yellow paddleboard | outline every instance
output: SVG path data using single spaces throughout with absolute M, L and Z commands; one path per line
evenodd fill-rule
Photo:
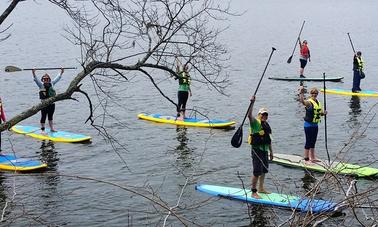
M 353 92 L 350 90 L 344 89 L 340 89 L 336 88 L 338 89 L 326 89 L 326 93 L 329 94 L 345 95 L 348 96 L 357 96 L 374 97 L 378 97 L 378 92 L 370 90 L 363 90 L 359 92 Z M 321 92 L 324 92 L 324 89 L 321 89 Z
M 138 117 L 140 119 L 156 122 L 160 123 L 164 123 L 177 125 L 184 126 L 204 127 L 215 128 L 227 128 L 233 126 L 236 122 L 232 121 L 222 120 L 196 119 L 198 118 L 186 118 L 183 120 L 176 119 L 178 118 L 174 116 L 168 116 L 157 114 L 139 114 Z

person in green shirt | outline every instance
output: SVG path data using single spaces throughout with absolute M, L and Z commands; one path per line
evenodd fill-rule
M 190 78 L 188 65 L 186 63 L 183 67 L 181 63 L 176 57 L 177 65 L 176 70 L 178 77 L 177 79 L 179 80 L 178 97 L 177 114 L 178 120 L 184 120 L 185 116 L 186 104 L 189 96 L 193 96 L 190 87 L 191 80 Z
M 271 143 L 271 135 L 272 131 L 267 121 L 268 117 L 268 110 L 265 108 L 261 108 L 258 112 L 257 116 L 255 117 L 252 115 L 253 107 L 255 100 L 255 95 L 251 99 L 252 104 L 248 112 L 248 116 L 250 124 L 250 133 L 249 142 L 251 145 L 251 152 L 253 165 L 252 186 L 251 185 L 252 197 L 257 199 L 261 199 L 258 193 L 270 194 L 270 192 L 266 191 L 264 187 L 265 174 L 268 173 L 268 159 L 273 160 L 273 151 Z M 257 183 L 259 183 L 258 191 L 257 188 Z M 269 151 L 269 157 L 267 156 Z

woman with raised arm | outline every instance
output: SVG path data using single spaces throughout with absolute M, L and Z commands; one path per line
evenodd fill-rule
M 50 75 L 46 73 L 42 76 L 40 80 L 37 77 L 35 73 L 35 69 L 32 70 L 32 73 L 34 81 L 39 88 L 40 89 L 39 94 L 41 101 L 47 99 L 56 95 L 56 90 L 55 92 L 54 85 L 61 79 L 63 72 L 64 74 L 64 70 L 62 67 L 61 70 L 59 74 L 52 80 L 51 81 Z M 48 119 L 49 126 L 50 128 L 50 132 L 56 132 L 53 122 L 53 115 L 55 111 L 55 103 L 49 105 L 41 110 L 41 121 L 40 119 L 41 129 L 42 133 L 45 133 L 45 126 L 46 116 Z
M 317 99 L 318 94 L 319 92 L 317 88 L 310 88 L 310 94 L 311 96 L 307 99 L 304 98 L 304 87 L 300 85 L 299 90 L 299 100 L 305 107 L 306 113 L 304 119 L 305 142 L 304 151 L 304 159 L 307 164 L 311 164 L 311 163 L 319 161 L 315 156 L 315 144 L 317 139 L 318 131 L 318 124 L 320 121 L 321 116 L 327 115 L 327 112 L 322 110 L 321 103 Z

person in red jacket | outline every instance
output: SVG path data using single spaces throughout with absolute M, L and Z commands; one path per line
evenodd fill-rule
M 310 59 L 310 51 L 307 44 L 307 40 L 303 40 L 303 42 L 300 41 L 300 39 L 299 38 L 300 51 L 300 72 L 299 70 L 300 76 L 301 78 L 305 78 L 304 73 L 304 69 L 307 64 L 308 61 L 312 61 Z
M 0 124 L 1 124 L 3 120 L 5 123 L 6 119 L 6 118 L 4 110 L 2 103 L 1 97 L 0 99 Z M 0 153 L 1 151 L 1 131 L 0 133 Z

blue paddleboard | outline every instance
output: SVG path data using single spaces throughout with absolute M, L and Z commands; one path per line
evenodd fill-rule
M 177 125 L 184 126 L 203 127 L 214 128 L 227 128 L 232 126 L 237 122 L 225 120 L 216 120 L 192 118 L 186 118 L 180 121 L 177 117 L 158 114 L 139 114 L 138 117 L 140 119 L 151 121 L 159 123 L 164 123 Z
M 13 171 L 23 172 L 40 170 L 46 168 L 48 164 L 43 163 L 38 160 L 33 160 L 22 158 L 18 158 L 14 155 L 10 155 L 0 154 L 0 170 Z
M 89 136 L 63 131 L 50 132 L 49 128 L 45 130 L 45 133 L 42 133 L 41 129 L 37 127 L 32 126 L 28 126 L 16 125 L 11 128 L 11 130 L 17 133 L 33 137 L 39 139 L 44 140 L 48 140 L 58 142 L 66 142 L 70 143 L 75 142 L 85 142 L 90 140 L 92 138 Z
M 248 189 L 244 189 L 229 187 L 210 185 L 201 184 L 196 186 L 196 190 L 210 194 L 210 195 L 224 197 L 230 199 L 240 200 L 240 201 L 258 204 L 282 207 L 298 210 L 305 212 L 319 213 L 322 212 L 334 212 L 340 209 L 335 202 L 323 200 L 307 198 L 306 197 L 302 198 L 297 196 L 286 195 L 284 194 L 272 193 L 268 194 L 258 193 L 261 199 L 257 199 L 252 197 L 252 192 Z

